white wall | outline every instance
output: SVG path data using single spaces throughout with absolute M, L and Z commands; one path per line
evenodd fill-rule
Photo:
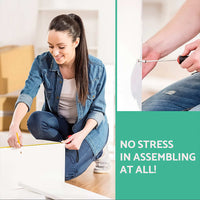
M 135 111 L 141 109 L 141 94 L 142 90 L 141 81 L 141 64 L 136 61 L 141 57 L 142 35 L 142 21 L 141 17 L 142 9 L 142 0 L 118 0 L 118 6 L 117 4 L 118 10 L 117 25 L 118 23 L 117 30 L 117 45 L 118 43 L 117 50 L 117 111 Z
M 11 45 L 18 45 L 33 44 L 33 40 L 35 35 L 36 24 L 37 14 L 38 0 L 0 0 L 0 25 L 1 29 L 0 34 L 0 46 Z
M 115 0 L 108 0 L 84 0 L 84 4 L 82 0 L 0 0 L 0 25 L 1 29 L 0 34 L 0 46 L 10 45 L 14 44 L 19 45 L 30 44 L 34 44 L 38 41 L 36 41 L 38 31 L 37 26 L 37 19 L 39 12 L 39 8 L 50 9 L 77 10 L 97 10 L 99 14 L 98 19 L 98 28 L 97 26 L 98 36 L 97 40 L 98 46 L 98 57 L 103 60 L 105 64 L 110 64 L 114 65 L 115 59 Z

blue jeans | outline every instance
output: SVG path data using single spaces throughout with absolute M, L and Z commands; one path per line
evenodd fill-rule
M 59 117 L 55 115 L 50 112 L 42 111 L 37 111 L 33 113 L 32 113 L 29 119 L 27 124 L 29 130 L 36 139 L 39 139 L 55 141 L 61 142 L 61 141 L 66 139 L 68 135 L 72 135 L 73 134 L 72 129 L 73 124 L 69 124 L 64 118 Z M 95 157 L 90 147 L 84 139 L 79 150 L 72 150 L 66 149 L 65 152 L 65 180 L 69 180 L 78 176 L 84 172 L 94 160 L 98 159 L 102 154 L 102 151 Z
M 199 73 L 195 73 L 190 76 L 179 81 L 169 86 L 152 96 L 142 103 L 142 110 L 145 111 L 199 111 L 200 109 L 200 73 L 198 72 Z

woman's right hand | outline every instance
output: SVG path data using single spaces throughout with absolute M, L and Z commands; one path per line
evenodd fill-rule
M 160 59 L 160 54 L 153 49 L 152 47 L 145 43 L 144 42 L 142 49 L 142 59 L 145 60 L 156 60 Z M 157 62 L 149 62 L 147 63 L 142 63 L 142 79 L 156 66 Z
M 16 126 L 11 124 L 9 130 L 9 137 L 7 141 L 9 145 L 10 146 L 16 148 L 20 148 L 22 145 L 22 134 L 20 128 L 19 130 L 19 126 Z M 19 144 L 17 136 L 17 133 L 19 138 L 20 143 L 21 144 Z

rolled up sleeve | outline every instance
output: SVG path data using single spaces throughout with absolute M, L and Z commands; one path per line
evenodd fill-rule
M 20 94 L 20 95 L 17 100 L 15 106 L 16 107 L 18 103 L 25 103 L 27 105 L 28 109 L 28 112 L 30 110 L 32 103 L 33 100 L 32 97 L 26 94 Z
M 28 112 L 30 110 L 32 103 L 33 99 L 36 95 L 40 87 L 41 82 L 42 84 L 42 79 L 40 74 L 39 65 L 39 57 L 37 57 L 34 61 L 32 65 L 31 70 L 30 70 L 28 78 L 25 83 L 25 87 L 22 90 L 15 104 L 15 107 L 21 102 L 26 104 L 28 108 Z
M 106 75 L 106 71 L 104 66 L 102 63 L 102 71 L 101 76 L 98 83 L 96 96 L 91 105 L 87 119 L 93 119 L 97 122 L 97 126 L 94 128 L 98 128 L 104 118 L 106 105 L 105 100 L 105 91 Z

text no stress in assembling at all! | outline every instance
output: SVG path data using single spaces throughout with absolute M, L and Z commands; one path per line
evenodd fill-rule
M 182 161 L 180 162 L 187 161 L 196 161 L 196 155 L 195 153 L 191 153 L 167 152 L 169 150 L 174 148 L 174 141 L 172 140 L 137 140 L 139 141 L 131 140 L 121 140 L 120 143 L 120 148 L 121 150 L 125 150 L 126 152 L 121 152 L 120 155 L 120 160 L 123 164 L 120 169 L 120 174 L 129 174 L 133 173 L 140 174 L 156 174 L 157 172 L 157 164 L 160 162 L 171 162 L 169 161 L 175 162 Z M 136 149 L 140 151 L 145 148 L 145 151 L 150 150 L 152 151 L 152 149 L 158 151 L 162 148 L 162 152 L 127 152 L 127 151 L 131 149 Z M 125 165 L 124 163 L 128 163 L 135 162 L 145 162 L 145 164 L 139 165 L 138 164 L 134 165 L 129 165 L 131 164 Z M 147 163 L 148 161 L 150 165 L 146 165 L 146 161 Z

